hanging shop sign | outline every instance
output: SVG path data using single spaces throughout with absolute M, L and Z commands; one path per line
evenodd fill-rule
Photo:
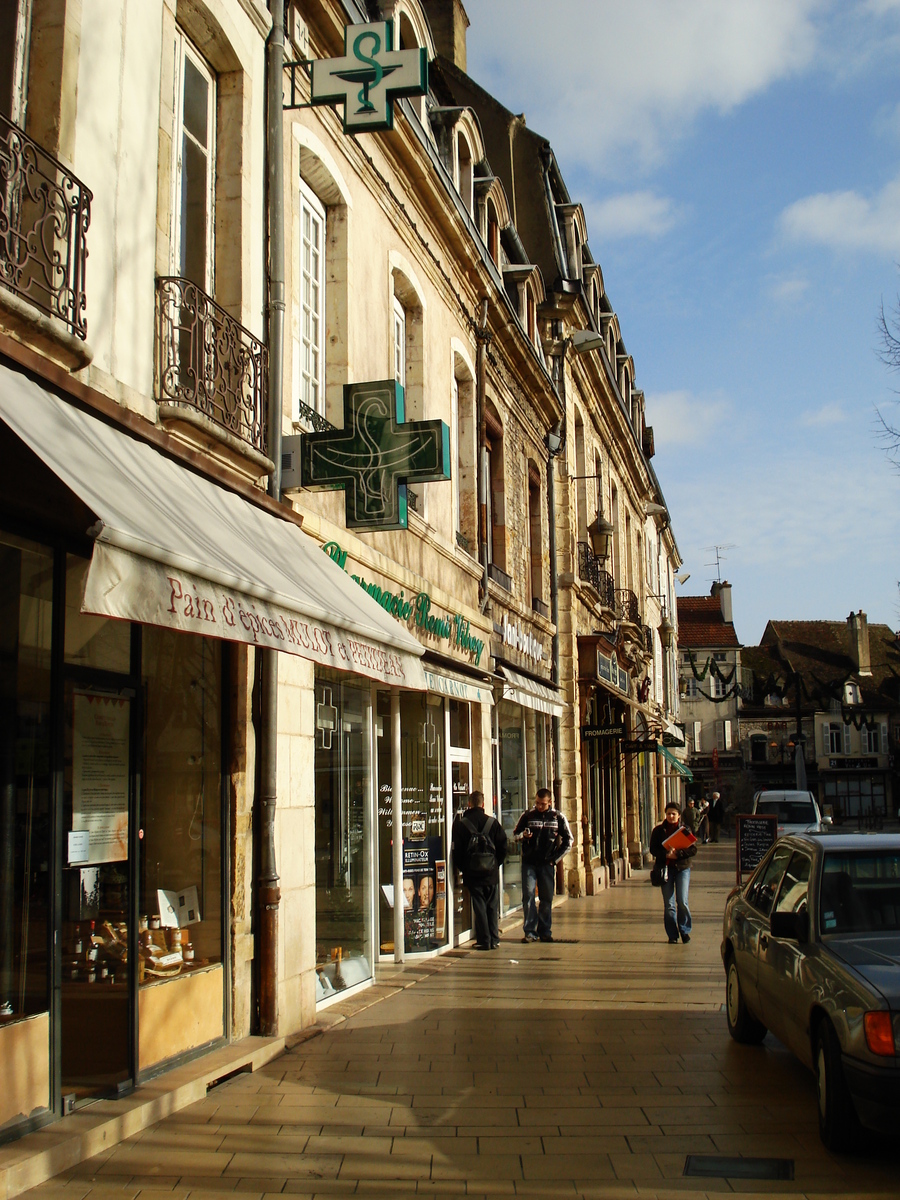
M 517 622 L 512 624 L 504 614 L 500 629 L 504 645 L 513 647 L 537 663 L 543 660 L 544 648 L 542 642 Z
M 419 636 L 425 635 L 447 643 L 450 647 L 472 656 L 474 663 L 478 665 L 486 643 L 474 635 L 470 621 L 459 613 L 445 614 L 434 608 L 431 596 L 423 590 L 407 596 L 404 589 L 397 593 L 383 589 L 376 583 L 367 580 L 361 575 L 351 573 L 351 578 L 387 612 Z M 339 566 L 347 572 L 347 552 L 337 542 L 329 541 L 321 548 Z
M 450 442 L 448 425 L 440 420 L 405 422 L 404 390 L 393 380 L 346 385 L 344 389 L 344 427 L 299 435 L 301 487 L 312 489 L 345 489 L 347 529 L 375 531 L 407 529 L 407 484 L 450 480 Z
M 658 748 L 658 743 L 656 739 L 647 739 L 643 740 L 635 739 L 626 739 L 621 742 L 621 751 L 626 754 L 649 753 L 656 753 Z
M 624 723 L 596 726 L 586 725 L 581 727 L 581 737 L 583 741 L 615 739 L 620 739 L 624 738 L 625 728 Z
M 314 60 L 312 64 L 310 101 L 312 105 L 339 103 L 344 105 L 343 129 L 346 134 L 393 129 L 393 102 L 396 97 L 424 95 L 428 89 L 428 58 L 425 48 L 395 50 L 394 25 L 392 21 L 347 25 L 344 32 L 344 58 Z
M 597 674 L 600 679 L 609 683 L 625 694 L 629 693 L 629 674 L 619 666 L 616 660 L 597 652 Z

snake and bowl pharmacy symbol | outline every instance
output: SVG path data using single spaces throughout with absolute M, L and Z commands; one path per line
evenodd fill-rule
M 349 25 L 345 27 L 345 54 L 344 58 L 314 60 L 312 64 L 310 102 L 314 105 L 330 103 L 344 103 L 344 133 L 393 129 L 393 98 L 422 95 L 428 91 L 428 60 L 426 49 L 395 50 L 394 45 L 394 25 L 392 21 Z

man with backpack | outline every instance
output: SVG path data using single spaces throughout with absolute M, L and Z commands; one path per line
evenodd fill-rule
M 505 859 L 507 851 L 507 836 L 498 820 L 484 811 L 484 797 L 481 791 L 473 791 L 468 796 L 466 812 L 454 821 L 451 836 L 451 859 L 454 869 L 462 874 L 464 883 L 470 895 L 477 949 L 485 951 L 499 947 L 499 869 Z
M 514 829 L 515 839 L 522 842 L 522 878 L 524 923 L 523 942 L 541 941 L 552 942 L 552 904 L 555 885 L 556 864 L 570 848 L 573 840 L 570 828 L 564 815 L 553 807 L 550 789 L 542 788 L 537 791 L 534 806 L 521 815 Z M 535 903 L 535 890 L 539 899 L 539 908 Z

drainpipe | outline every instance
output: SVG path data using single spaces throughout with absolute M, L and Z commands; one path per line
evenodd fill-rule
M 488 559 L 487 498 L 490 481 L 487 477 L 485 402 L 486 390 L 486 347 L 492 335 L 487 332 L 488 298 L 484 296 L 482 300 L 480 321 L 476 334 L 477 341 L 476 354 L 476 413 L 477 435 L 476 458 L 476 485 L 477 491 L 479 556 L 483 573 L 480 611 L 484 614 L 488 601 Z
M 269 454 L 275 465 L 267 489 L 275 500 L 281 499 L 281 416 L 283 381 L 283 343 L 285 302 L 284 255 L 283 122 L 284 0 L 269 0 L 273 26 L 267 39 L 266 114 L 268 260 L 268 401 L 267 424 Z M 258 884 L 259 1034 L 270 1038 L 278 1033 L 278 921 L 281 896 L 275 854 L 275 819 L 277 792 L 277 706 L 278 650 L 264 649 L 261 654 L 261 705 L 259 810 L 260 872 Z

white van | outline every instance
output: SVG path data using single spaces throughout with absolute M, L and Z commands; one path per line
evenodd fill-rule
M 831 824 L 831 818 L 822 818 L 815 799 L 811 791 L 787 790 L 768 790 L 755 793 L 752 812 L 767 815 L 775 815 L 778 819 L 778 837 L 788 834 L 810 832 L 819 832 L 826 826 Z

